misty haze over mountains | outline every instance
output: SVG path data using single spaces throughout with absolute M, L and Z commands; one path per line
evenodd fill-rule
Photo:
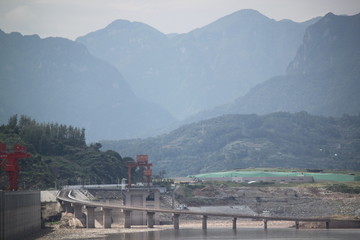
M 344 114 L 358 114 L 360 110 L 360 47 L 360 15 L 350 16 L 336 16 L 332 14 L 302 23 L 296 23 L 288 20 L 274 21 L 253 10 L 241 10 L 186 34 L 166 35 L 145 24 L 120 20 L 116 20 L 105 28 L 78 38 L 76 42 L 60 38 L 41 39 L 36 36 L 23 36 L 17 33 L 6 34 L 0 31 L 0 84 L 0 123 L 4 123 L 12 114 L 25 114 L 39 121 L 49 121 L 85 127 L 90 140 L 131 138 L 151 135 L 177 120 L 195 121 L 230 113 L 253 113 L 262 114 L 279 111 L 297 112 L 304 110 L 316 115 L 337 116 Z M 187 118 L 199 112 L 195 117 Z
M 194 30 L 186 34 L 180 34 L 169 37 L 146 24 L 121 20 L 115 21 L 105 28 L 76 39 L 86 46 L 92 54 L 113 64 L 125 77 L 136 94 L 151 102 L 154 102 L 164 107 L 179 120 L 183 119 L 202 110 L 211 108 L 231 101 L 238 97 L 243 95 L 252 87 L 274 76 L 283 74 L 290 61 L 294 58 L 296 51 L 300 45 L 306 28 L 317 20 L 312 20 L 302 23 L 296 23 L 288 20 L 278 21 L 272 20 L 253 10 L 241 10 L 218 20 L 202 28 Z
M 316 23 L 307 28 L 302 45 L 299 48 L 295 57 L 288 66 L 285 74 L 273 77 L 251 89 L 245 96 L 240 97 L 232 102 L 198 114 L 186 120 L 190 122 L 230 113 L 248 113 L 265 114 L 282 111 L 293 112 L 306 111 L 314 115 L 333 116 L 341 116 L 344 114 L 358 115 L 360 111 L 360 14 L 352 16 L 339 16 L 329 13 Z
M 295 57 L 289 65 L 286 74 L 282 76 L 273 78 L 266 82 L 256 87 L 243 98 L 237 99 L 233 105 L 235 111 L 246 113 L 253 112 L 262 114 L 279 111 L 288 111 L 295 112 L 304 110 L 312 114 L 328 116 L 340 116 L 344 114 L 360 114 L 360 14 L 351 17 L 339 16 L 330 13 L 308 28 L 305 34 L 303 42 Z
M 37 36 L 23 36 L 18 33 L 6 34 L 0 30 L 0 39 L 1 65 L 0 74 L 1 78 L 0 99 L 0 122 L 4 123 L 14 114 L 30 116 L 38 121 L 51 122 L 78 126 L 86 128 L 88 139 L 93 141 L 103 137 L 113 139 L 131 137 L 154 128 L 159 128 L 173 120 L 172 116 L 159 106 L 140 99 L 134 94 L 120 73 L 110 64 L 91 55 L 83 45 L 63 38 L 51 38 L 41 39 Z

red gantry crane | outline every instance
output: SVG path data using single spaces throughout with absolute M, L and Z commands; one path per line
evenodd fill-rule
M 7 147 L 5 143 L 0 142 L 0 169 L 4 169 L 8 176 L 9 182 L 9 190 L 13 191 L 17 191 L 18 189 L 18 181 L 20 169 L 19 162 L 18 160 L 21 159 L 26 158 L 30 158 L 31 156 L 30 154 L 26 152 L 26 148 L 20 145 L 14 145 L 13 152 L 7 152 Z
M 125 165 L 128 167 L 128 186 L 130 189 L 131 185 L 131 178 L 132 176 L 131 171 L 132 167 L 145 167 L 144 172 L 145 177 L 146 175 L 148 187 L 150 184 L 150 182 L 152 174 L 152 168 L 151 170 L 152 163 L 148 163 L 148 155 L 137 155 L 136 160 L 138 161 L 134 162 L 129 162 Z

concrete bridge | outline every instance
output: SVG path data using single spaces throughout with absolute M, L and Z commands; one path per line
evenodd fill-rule
M 173 223 L 174 229 L 179 229 L 180 225 L 179 219 L 180 215 L 197 215 L 202 216 L 202 229 L 207 229 L 207 221 L 209 217 L 227 217 L 232 219 L 232 228 L 236 230 L 237 219 L 250 219 L 263 221 L 264 225 L 263 225 L 266 230 L 268 221 L 293 221 L 297 229 L 299 228 L 299 222 L 325 222 L 326 228 L 344 226 L 360 228 L 360 220 L 342 220 L 327 218 L 308 218 L 286 217 L 274 217 L 233 214 L 206 212 L 201 212 L 185 210 L 172 210 L 156 208 L 132 207 L 133 206 L 116 205 L 79 200 L 71 196 L 71 190 L 62 190 L 57 197 L 67 213 L 73 213 L 75 218 L 82 218 L 82 209 L 86 209 L 86 228 L 95 228 L 95 208 L 101 208 L 103 215 L 103 228 L 111 228 L 111 211 L 114 209 L 121 209 L 124 214 L 124 228 L 131 228 L 131 212 L 135 211 L 146 212 L 148 228 L 153 228 L 155 223 L 154 216 L 157 213 L 167 213 L 173 215 Z

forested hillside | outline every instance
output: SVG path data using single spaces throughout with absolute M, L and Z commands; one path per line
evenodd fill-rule
M 293 114 L 281 112 L 262 116 L 254 115 L 227 115 L 183 126 L 167 134 L 154 138 L 117 141 L 102 141 L 103 149 L 113 149 L 125 156 L 132 156 L 137 153 L 149 154 L 150 159 L 154 166 L 155 171 L 164 170 L 171 176 L 182 176 L 199 173 L 254 167 L 318 168 L 329 169 L 345 169 L 360 170 L 360 116 L 345 116 L 338 118 L 315 116 L 302 112 Z
M 32 157 L 27 159 L 20 160 L 21 169 L 19 187 L 27 189 L 42 189 L 71 184 L 85 184 L 116 183 L 124 177 L 127 178 L 127 169 L 125 165 L 126 158 L 124 159 L 117 153 L 113 151 L 100 151 L 101 145 L 98 143 L 87 146 L 85 142 L 85 129 L 54 123 L 38 123 L 30 118 L 25 116 L 19 118 L 15 115 L 9 119 L 8 123 L 0 126 L 0 141 L 7 144 L 8 152 L 11 152 L 14 144 L 19 144 L 25 146 Z M 2 181 L 0 185 L 0 190 L 6 186 L 7 178 L 5 172 L 0 170 Z

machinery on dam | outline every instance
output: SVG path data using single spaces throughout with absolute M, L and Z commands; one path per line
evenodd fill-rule
M 30 154 L 26 152 L 26 148 L 23 146 L 15 144 L 13 148 L 13 152 L 8 152 L 7 149 L 7 145 L 1 142 L 0 143 L 0 169 L 4 169 L 8 176 L 9 184 L 8 190 L 13 191 L 17 191 L 18 189 L 18 181 L 20 169 L 19 163 L 19 159 L 28 158 L 32 157 L 31 156 Z M 1 183 L 1 178 L 0 181 Z
M 152 168 L 152 163 L 149 163 L 148 159 L 148 155 L 137 155 L 136 158 L 136 162 L 129 162 L 125 165 L 128 167 L 128 187 L 131 188 L 132 168 L 135 167 L 140 167 L 145 168 L 144 171 L 144 176 L 146 177 L 147 185 L 150 186 L 152 171 L 151 166 Z
M 41 214 L 40 191 L 18 191 L 18 183 L 20 168 L 19 160 L 32 157 L 27 151 L 25 147 L 17 144 L 13 146 L 13 151 L 8 151 L 6 143 L 0 142 L 0 171 L 4 171 L 8 177 L 8 187 L 6 187 L 5 191 L 0 190 L 0 240 L 9 240 L 22 239 L 32 233 L 38 232 L 41 228 Z

